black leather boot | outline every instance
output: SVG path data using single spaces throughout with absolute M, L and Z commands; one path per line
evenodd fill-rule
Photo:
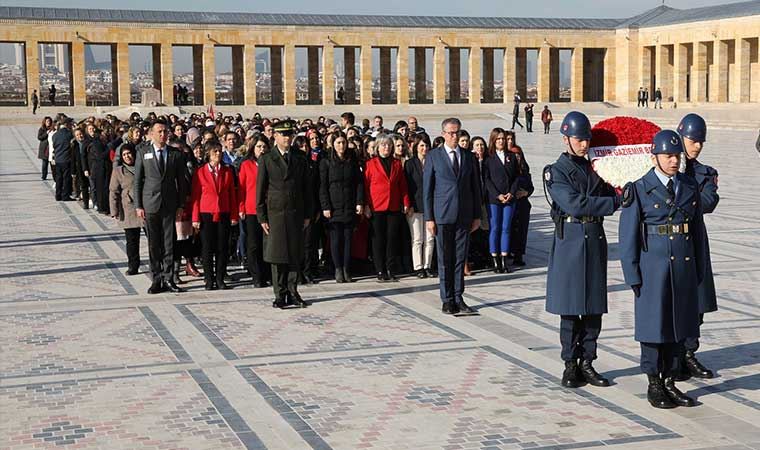
M 308 302 L 302 299 L 299 293 L 295 292 L 290 292 L 292 293 L 288 293 L 289 299 L 290 297 L 290 301 L 289 303 L 296 305 L 296 306 L 301 308 L 305 308 L 310 305 L 310 302 Z
M 336 283 L 344 283 L 346 282 L 344 276 L 343 268 L 336 268 L 335 271 L 335 277 Z
M 699 378 L 703 378 L 708 379 L 714 378 L 714 373 L 709 369 L 703 366 L 697 359 L 693 351 L 687 351 L 685 359 L 685 365 L 689 372 L 691 376 Z
M 663 380 L 657 375 L 653 375 L 647 374 L 649 383 L 647 393 L 647 398 L 651 406 L 661 409 L 671 409 L 677 406 L 665 391 Z
M 503 273 L 503 270 L 502 261 L 500 256 L 493 256 L 492 254 L 492 258 L 494 266 L 494 273 Z
M 509 265 L 508 261 L 508 257 L 506 255 L 502 255 L 501 258 L 502 263 L 503 273 L 511 273 L 512 271 Z
M 561 382 L 562 386 L 569 388 L 575 388 L 579 387 L 583 384 L 583 380 L 579 376 L 579 367 L 576 360 L 574 359 L 569 361 L 565 361 L 565 368 Z
M 610 382 L 605 378 L 598 373 L 594 368 L 591 360 L 582 360 L 580 366 L 583 377 L 588 383 L 594 386 L 601 387 L 606 387 L 610 386 Z
M 350 274 L 349 268 L 345 267 L 343 269 L 344 281 L 347 283 L 353 283 L 354 281 Z
M 681 392 L 675 385 L 675 381 L 673 377 L 667 377 L 664 381 L 664 390 L 673 403 L 679 406 L 688 407 L 692 407 L 696 405 L 695 400 Z

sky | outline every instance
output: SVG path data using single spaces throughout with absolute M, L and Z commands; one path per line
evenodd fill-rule
M 364 14 L 470 16 L 557 17 L 622 18 L 635 15 L 661 4 L 663 0 L 643 0 L 635 2 L 627 0 L 552 0 L 530 1 L 478 0 L 455 1 L 449 0 L 354 0 L 346 2 L 305 0 L 267 1 L 215 0 L 211 2 L 203 2 L 196 0 L 132 0 L 128 2 L 109 0 L 66 0 L 65 6 L 71 8 L 140 9 L 180 10 L 187 11 L 290 13 L 319 14 Z M 0 6 L 61 7 L 63 3 L 59 0 L 0 0 Z M 732 0 L 665 0 L 666 5 L 676 8 L 689 8 L 728 3 Z M 213 4 L 213 11 L 207 8 Z

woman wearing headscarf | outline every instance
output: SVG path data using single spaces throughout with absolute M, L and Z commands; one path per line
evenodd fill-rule
M 121 226 L 124 230 L 126 241 L 126 250 L 128 261 L 127 275 L 137 275 L 140 264 L 139 243 L 141 230 L 144 225 L 143 220 L 137 216 L 135 208 L 133 188 L 134 180 L 135 148 L 130 142 L 121 146 L 120 165 L 115 168 L 112 174 L 109 187 L 111 216 L 119 221 Z

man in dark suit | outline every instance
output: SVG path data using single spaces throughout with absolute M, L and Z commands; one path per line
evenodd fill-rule
M 462 124 L 457 118 L 449 118 L 442 121 L 443 146 L 432 150 L 426 158 L 423 177 L 424 215 L 428 231 L 436 237 L 442 310 L 444 314 L 475 313 L 463 300 L 464 284 L 464 266 L 468 251 L 470 233 L 479 228 L 481 219 L 481 184 L 477 161 L 472 153 L 462 150 L 458 145 L 458 134 Z
M 149 134 L 152 143 L 140 147 L 136 158 L 134 188 L 136 212 L 139 217 L 145 220 L 149 242 L 150 266 L 154 281 L 147 293 L 156 294 L 167 290 L 177 293 L 182 291 L 173 281 L 174 260 L 173 251 L 175 220 L 180 217 L 187 193 L 184 159 L 180 153 L 166 145 L 169 134 L 166 124 L 157 120 L 151 125 Z
M 304 308 L 309 305 L 300 296 L 297 290 L 298 278 L 304 254 L 304 230 L 310 223 L 309 213 L 312 209 L 311 201 L 308 163 L 305 154 L 297 149 L 290 148 L 296 128 L 292 121 L 281 121 L 273 124 L 275 145 L 272 150 L 261 157 L 259 161 L 256 192 L 257 198 L 257 217 L 264 233 L 264 260 L 272 265 L 272 281 L 275 297 L 273 307 L 281 309 L 292 303 Z
M 71 198 L 72 190 L 72 165 L 70 148 L 70 144 L 73 137 L 71 132 L 72 120 L 63 116 L 59 124 L 59 128 L 54 134 L 52 140 L 53 147 L 50 151 L 54 152 L 53 159 L 56 169 L 54 173 L 56 183 L 55 190 L 55 197 L 57 201 L 75 201 Z

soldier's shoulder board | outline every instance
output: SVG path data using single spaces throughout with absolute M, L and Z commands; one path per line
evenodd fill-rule
M 629 207 L 633 203 L 635 194 L 635 188 L 634 183 L 630 182 L 623 187 L 621 205 L 624 207 Z
M 543 176 L 544 182 L 548 185 L 549 185 L 553 182 L 552 177 L 552 172 L 551 174 L 552 168 L 552 166 L 553 165 L 549 164 L 544 167 L 543 172 Z

